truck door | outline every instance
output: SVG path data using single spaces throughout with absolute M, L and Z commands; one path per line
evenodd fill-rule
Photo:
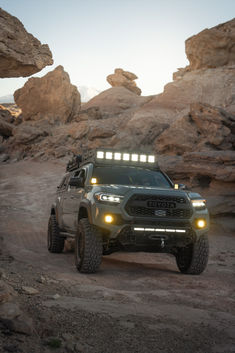
M 75 233 L 77 228 L 78 220 L 78 213 L 82 196 L 84 192 L 84 188 L 80 187 L 70 186 L 68 181 L 67 191 L 64 195 L 63 202 L 63 222 L 65 230 Z M 70 174 L 70 178 L 73 177 L 82 178 L 85 182 L 85 171 L 84 169 L 80 169 Z
M 67 173 L 63 178 L 61 182 L 57 188 L 56 207 L 56 215 L 58 224 L 60 229 L 62 229 L 64 228 L 63 221 L 63 203 L 64 195 L 65 195 L 67 191 L 68 181 L 70 177 L 69 173 L 68 175 Z

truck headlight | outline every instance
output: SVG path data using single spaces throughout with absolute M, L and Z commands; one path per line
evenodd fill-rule
M 123 196 L 110 194 L 100 193 L 98 193 L 94 195 L 95 199 L 101 202 L 105 202 L 109 203 L 120 204 L 120 203 L 123 198 Z
M 197 199 L 195 200 L 191 200 L 192 205 L 195 209 L 199 210 L 199 209 L 201 210 L 206 208 L 206 200 L 201 199 Z

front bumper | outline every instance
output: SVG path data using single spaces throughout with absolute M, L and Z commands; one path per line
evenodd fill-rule
M 169 246 L 184 246 L 182 245 L 198 238 L 203 234 L 207 233 L 209 229 L 209 215 L 207 209 L 197 212 L 194 210 L 190 219 L 173 219 L 164 217 L 136 217 L 130 216 L 126 213 L 118 206 L 110 206 L 99 204 L 98 205 L 94 204 L 92 212 L 92 223 L 104 231 L 104 232 L 111 241 L 117 240 L 124 245 L 133 244 L 137 244 L 141 245 L 148 244 L 151 246 L 165 244 L 169 244 Z M 206 222 L 206 227 L 202 229 L 197 229 L 195 220 L 202 217 Z M 111 224 L 105 223 L 105 215 L 112 214 L 115 221 Z

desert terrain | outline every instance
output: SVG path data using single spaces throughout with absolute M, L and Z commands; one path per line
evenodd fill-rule
M 36 161 L 23 161 L 1 166 L 0 175 L 1 182 L 0 199 L 1 275 L 7 285 L 14 290 L 14 296 L 23 310 L 19 331 L 26 331 L 24 334 L 1 327 L 0 352 L 48 352 L 55 346 L 58 352 L 135 352 L 198 352 L 205 353 L 234 352 L 235 342 L 235 296 L 235 241 L 234 234 L 212 223 L 210 234 L 210 259 L 206 270 L 201 276 L 192 276 L 182 275 L 177 269 L 174 258 L 166 254 L 129 253 L 117 253 L 104 257 L 100 271 L 95 274 L 87 275 L 77 272 L 74 263 L 74 253 L 68 248 L 61 254 L 52 254 L 47 251 L 46 241 L 48 216 L 57 186 L 64 172 L 65 164 L 61 161 L 42 162 Z
M 117 353 L 121 352 L 206 353 L 235 353 L 235 135 L 235 19 L 200 32 L 184 41 L 189 65 L 173 73 L 173 81 L 167 84 L 162 93 L 145 97 L 135 81 L 138 77 L 133 73 L 118 67 L 106 78 L 111 87 L 84 103 L 76 86 L 71 83 L 69 75 L 63 66 L 59 65 L 43 77 L 30 77 L 25 85 L 14 92 L 15 104 L 0 104 L 0 352 L 47 353 L 53 351 L 60 353 Z M 72 241 L 67 241 L 63 254 L 52 254 L 47 251 L 47 226 L 51 204 L 55 198 L 56 189 L 65 171 L 66 162 L 75 154 L 101 147 L 149 152 L 156 154 L 160 167 L 177 183 L 183 182 L 206 198 L 211 218 L 211 226 L 209 234 L 210 253 L 208 266 L 201 276 L 182 275 L 178 270 L 173 256 L 162 254 L 120 252 L 104 257 L 99 272 L 91 275 L 80 274 L 75 268 Z M 30 76 L 53 64 L 52 52 L 47 44 L 43 44 L 25 29 L 18 19 L 0 8 L 0 78 Z

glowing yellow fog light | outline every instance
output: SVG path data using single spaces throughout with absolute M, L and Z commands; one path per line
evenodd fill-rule
M 206 221 L 203 219 L 198 219 L 197 218 L 196 223 L 197 228 L 201 229 L 206 227 Z
M 106 215 L 105 218 L 104 217 L 106 223 L 112 223 L 113 221 L 114 220 L 112 215 Z
M 97 182 L 97 178 L 92 178 L 91 180 L 91 184 L 96 184 Z

